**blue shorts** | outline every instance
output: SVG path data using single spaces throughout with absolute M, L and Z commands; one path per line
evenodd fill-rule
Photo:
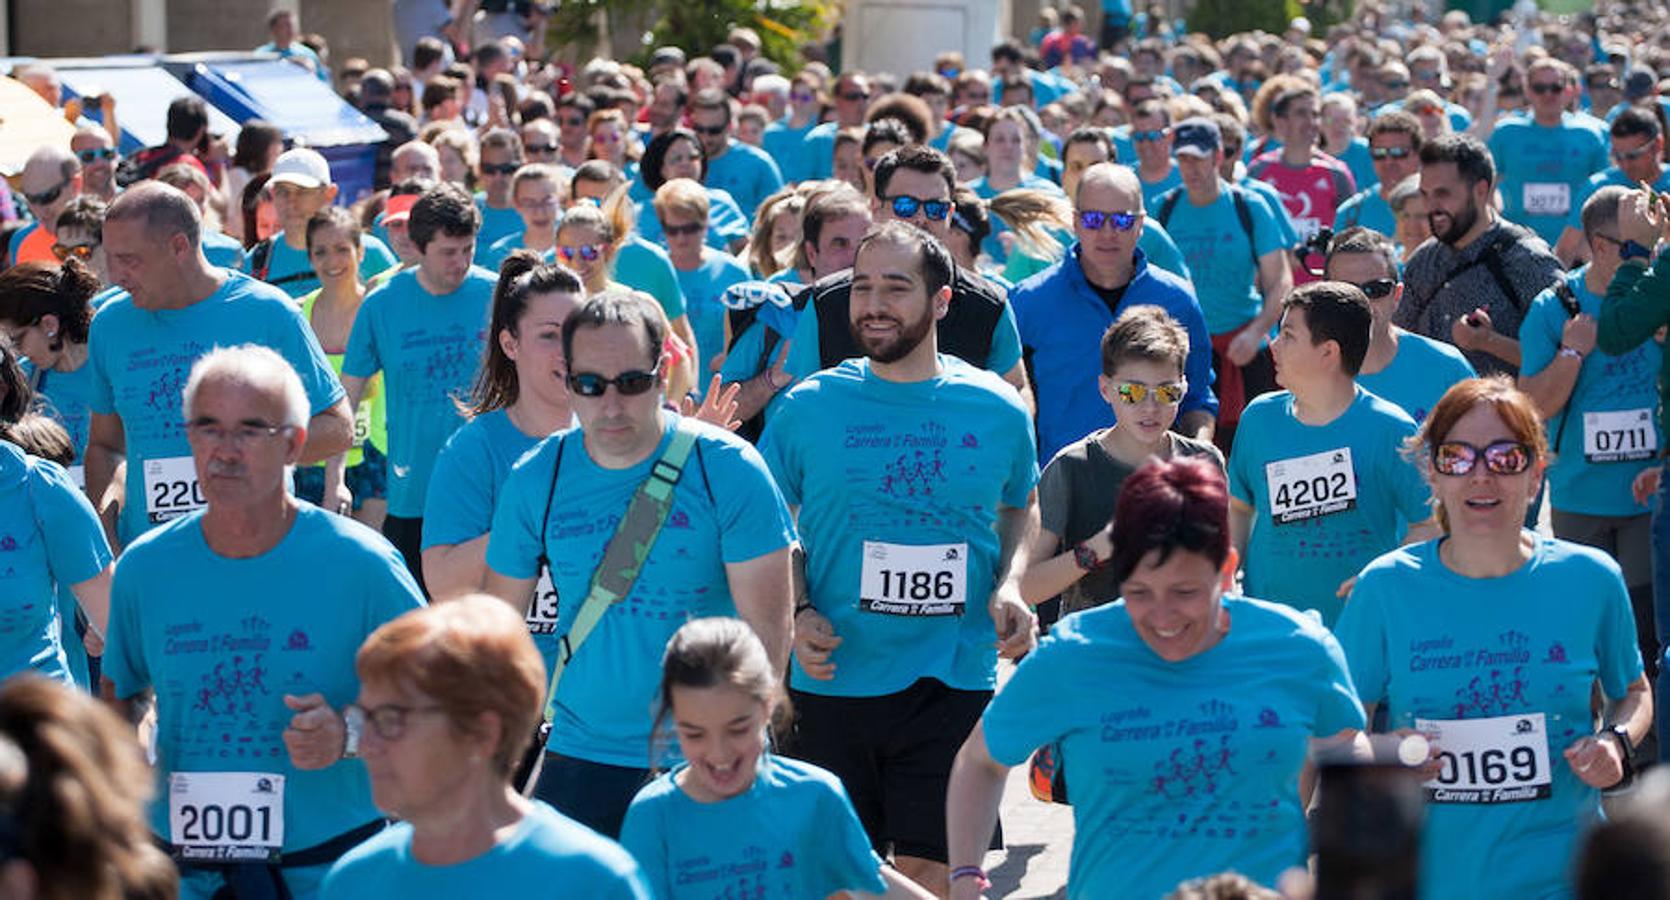
M 373 445 L 367 442 L 363 447 L 363 459 L 360 464 L 349 467 L 345 473 L 346 486 L 353 496 L 353 510 L 360 510 L 366 500 L 374 499 L 383 500 L 387 498 L 386 457 Z M 296 497 L 321 506 L 324 487 L 324 465 L 297 467 L 294 473 L 294 484 Z

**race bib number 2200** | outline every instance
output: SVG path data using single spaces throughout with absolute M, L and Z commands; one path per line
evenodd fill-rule
M 150 523 L 159 524 L 179 517 L 207 505 L 197 478 L 193 457 L 186 456 L 144 460 L 143 481 L 147 516 Z

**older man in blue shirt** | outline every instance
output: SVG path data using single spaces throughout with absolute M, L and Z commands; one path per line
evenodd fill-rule
M 1105 163 L 1086 168 L 1076 189 L 1074 227 L 1077 241 L 1061 261 L 1021 283 L 1010 294 L 1024 350 L 1031 360 L 1036 387 L 1041 461 L 1093 430 L 1114 424 L 1112 410 L 1097 391 L 1101 335 L 1122 310 L 1133 305 L 1156 305 L 1169 312 L 1189 333 L 1190 349 L 1185 368 L 1187 391 L 1179 412 L 1177 430 L 1190 437 L 1211 440 L 1218 404 L 1212 392 L 1211 347 L 1203 313 L 1188 281 L 1151 266 L 1138 246 L 1144 219 L 1141 184 L 1129 167 Z

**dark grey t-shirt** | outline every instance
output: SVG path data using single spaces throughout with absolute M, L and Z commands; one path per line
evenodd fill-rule
M 1107 430 L 1103 428 L 1064 448 L 1044 468 L 1038 488 L 1042 527 L 1061 537 L 1055 552 L 1059 553 L 1095 535 L 1112 519 L 1123 482 L 1136 469 L 1112 457 L 1099 442 Z M 1117 599 L 1119 586 L 1108 569 L 1090 572 L 1061 595 L 1061 616 Z M 1171 458 L 1207 457 L 1222 471 L 1225 460 L 1215 446 L 1167 432 Z

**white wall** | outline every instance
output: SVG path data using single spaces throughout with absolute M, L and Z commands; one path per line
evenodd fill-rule
M 842 59 L 843 68 L 890 72 L 902 78 L 916 70 L 931 70 L 935 55 L 948 51 L 961 51 L 969 68 L 986 68 L 990 63 L 990 49 L 1004 33 L 1010 19 L 1009 0 L 850 0 L 843 22 Z

